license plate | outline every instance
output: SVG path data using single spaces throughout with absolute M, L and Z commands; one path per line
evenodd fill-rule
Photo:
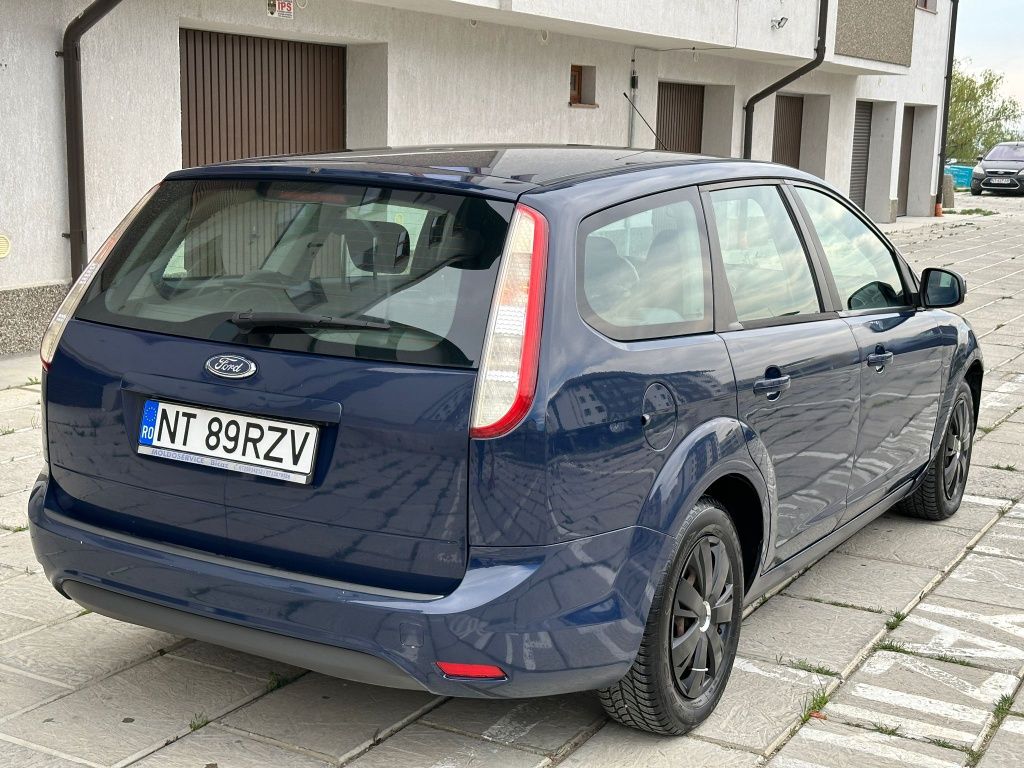
M 1011 184 L 1013 180 L 1009 178 L 990 178 L 989 181 L 994 184 L 998 184 L 1007 185 Z
M 147 400 L 144 406 L 139 435 L 138 453 L 176 461 L 235 471 L 297 483 L 309 483 L 317 447 L 318 429 L 310 426 L 213 410 Z

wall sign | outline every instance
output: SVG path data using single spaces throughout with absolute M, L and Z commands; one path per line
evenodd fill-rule
M 268 16 L 276 18 L 290 20 L 294 18 L 294 8 L 295 4 L 294 0 L 268 0 L 267 7 Z

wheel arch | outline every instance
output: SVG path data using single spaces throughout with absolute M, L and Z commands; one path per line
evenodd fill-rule
M 710 421 L 691 431 L 672 453 L 663 466 L 641 510 L 639 524 L 666 534 L 666 547 L 661 557 L 663 569 L 668 567 L 676 553 L 686 512 L 703 496 L 710 496 L 722 505 L 733 521 L 740 539 L 743 558 L 745 591 L 756 582 L 770 547 L 773 513 L 776 508 L 774 472 L 767 459 L 768 455 L 751 429 L 734 418 L 721 417 Z

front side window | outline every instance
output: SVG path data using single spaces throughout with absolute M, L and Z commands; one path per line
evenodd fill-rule
M 480 355 L 501 252 L 514 206 L 510 203 L 440 193 L 317 182 L 230 180 L 176 180 L 163 183 L 122 237 L 76 311 L 80 319 L 191 338 L 335 356 L 459 367 L 475 367 Z M 317 324 L 324 316 L 332 319 L 332 328 Z
M 775 186 L 750 186 L 712 191 L 710 195 L 723 263 L 738 319 L 741 323 L 820 313 L 821 308 L 816 285 L 806 254 L 787 209 Z
M 596 215 L 585 221 L 577 272 L 578 294 L 581 312 L 588 323 L 612 338 L 627 340 L 663 337 L 711 330 L 710 272 L 703 232 L 692 192 L 686 198 L 659 205 L 636 203 Z
M 816 231 L 835 282 L 843 309 L 854 311 L 902 307 L 910 304 L 892 252 L 878 236 L 848 208 L 836 200 L 816 190 L 797 186 L 796 191 L 807 210 L 811 223 Z

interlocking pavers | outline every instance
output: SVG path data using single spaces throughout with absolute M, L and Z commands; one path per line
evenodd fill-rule
M 423 722 L 452 730 L 464 732 L 487 740 L 554 753 L 581 735 L 595 728 L 606 719 L 595 693 L 582 694 L 517 700 L 489 700 L 453 699 L 424 715 Z
M 761 764 L 761 759 L 753 753 L 723 747 L 691 737 L 666 738 L 633 730 L 610 722 L 561 764 L 559 768 L 744 768 L 753 768 Z
M 722 699 L 710 717 L 692 733 L 697 736 L 724 746 L 744 749 L 764 755 L 769 754 L 787 735 L 792 727 L 798 723 L 807 704 L 815 694 L 836 685 L 837 679 L 796 669 L 738 657 Z
M 305 671 L 285 663 L 266 659 L 204 642 L 192 641 L 176 647 L 168 652 L 169 655 L 232 672 L 249 676 L 264 681 L 270 687 L 275 687 L 284 682 L 292 679 Z
M 884 630 L 885 616 L 875 613 L 779 595 L 769 600 L 744 621 L 739 644 L 739 655 L 769 661 L 780 659 L 788 663 L 804 662 L 816 667 L 825 667 L 840 674 L 846 674 L 859 659 L 862 653 Z
M 0 495 L 4 495 L 29 488 L 33 485 L 43 467 L 41 456 L 32 456 L 27 458 L 4 462 L 0 467 Z
M 42 574 L 21 574 L 3 582 L 3 610 L 21 616 L 41 622 L 47 622 L 76 615 L 83 609 L 72 601 L 60 596 Z
M 29 673 L 72 686 L 79 686 L 89 681 L 127 667 L 177 642 L 176 638 L 167 634 L 106 618 L 97 614 L 90 614 L 47 627 L 9 642 L 0 642 L 0 664 L 12 669 Z M 103 653 L 97 653 L 96 648 L 102 648 Z
M 356 768 L 410 768 L 417 766 L 436 768 L 539 768 L 550 764 L 550 758 L 532 753 L 516 750 L 505 745 L 480 740 L 460 734 L 437 730 L 424 725 L 412 724 L 349 764 Z
M 1013 675 L 889 651 L 881 651 L 873 654 L 827 704 L 824 712 L 830 719 L 870 727 L 878 725 L 896 729 L 902 735 L 925 739 L 939 739 L 965 747 L 973 746 L 988 724 L 993 710 L 1001 696 L 1011 694 L 1019 681 Z
M 272 744 L 211 724 L 159 750 L 134 765 L 138 768 L 247 768 L 328 768 L 331 764 L 319 758 Z
M 1016 675 L 1024 671 L 1024 613 L 1013 609 L 937 596 L 929 596 L 916 606 L 892 634 L 891 640 L 900 643 L 907 651 L 932 656 L 949 656 L 967 661 L 975 665 Z
M 955 768 L 965 765 L 967 754 L 921 741 L 912 740 L 817 719 L 813 719 L 804 725 L 768 764 L 767 768 Z
M 983 758 L 979 764 L 978 768 L 1019 768 L 1024 760 L 1024 717 L 1010 716 L 1004 720 L 987 749 Z
M 23 572 L 40 573 L 42 569 L 35 557 L 28 531 L 22 531 L 1 537 L 0 538 L 0 565 L 5 565 Z
M 330 678 L 317 674 L 308 674 L 302 678 L 225 717 L 222 722 L 243 731 L 268 737 L 276 741 L 301 747 L 335 759 L 347 758 L 359 753 L 421 715 L 441 700 L 427 693 L 376 687 Z
M 169 740 L 187 734 L 191 727 L 237 707 L 265 690 L 264 684 L 252 678 L 197 665 L 183 660 L 164 656 L 149 660 L 0 724 L 0 733 L 102 765 L 110 765 L 154 751 Z
M 1024 498 L 1024 471 L 1008 471 L 973 465 L 970 470 L 966 490 L 967 494 L 996 497 L 1016 500 Z
M 0 610 L 0 643 L 8 639 L 32 629 L 39 627 L 41 623 L 26 617 L 12 615 Z
M 0 738 L 0 766 L 7 768 L 81 768 L 82 764 L 57 756 L 35 750 Z
M 975 533 L 983 529 L 997 519 L 1001 512 L 1010 503 L 1006 501 L 995 504 L 979 504 L 964 500 L 955 514 L 945 520 L 931 521 L 932 525 L 958 528 Z
M 24 675 L 0 666 L 0 731 L 3 731 L 2 719 L 35 704 L 39 704 L 57 695 L 69 691 L 66 687 Z
M 827 555 L 785 589 L 785 593 L 794 596 L 846 604 L 888 613 L 904 609 L 921 595 L 939 576 L 939 569 L 911 566 L 833 552 Z
M 975 552 L 997 556 L 1024 560 L 1024 518 L 1017 516 L 1008 515 L 995 524 L 974 547 Z
M 969 554 L 964 560 L 935 590 L 935 595 L 955 598 L 1003 606 L 1024 611 L 1024 562 L 1014 559 L 1000 558 L 979 554 Z
M 973 532 L 947 527 L 930 525 L 928 521 L 889 514 L 883 516 L 869 524 L 839 547 L 839 551 L 851 555 L 912 565 L 942 569 L 949 567 L 974 536 Z M 908 546 L 908 542 L 913 542 L 913 546 Z
M 28 525 L 27 508 L 29 491 L 27 490 L 17 491 L 0 497 L 0 527 L 11 529 L 24 528 Z

